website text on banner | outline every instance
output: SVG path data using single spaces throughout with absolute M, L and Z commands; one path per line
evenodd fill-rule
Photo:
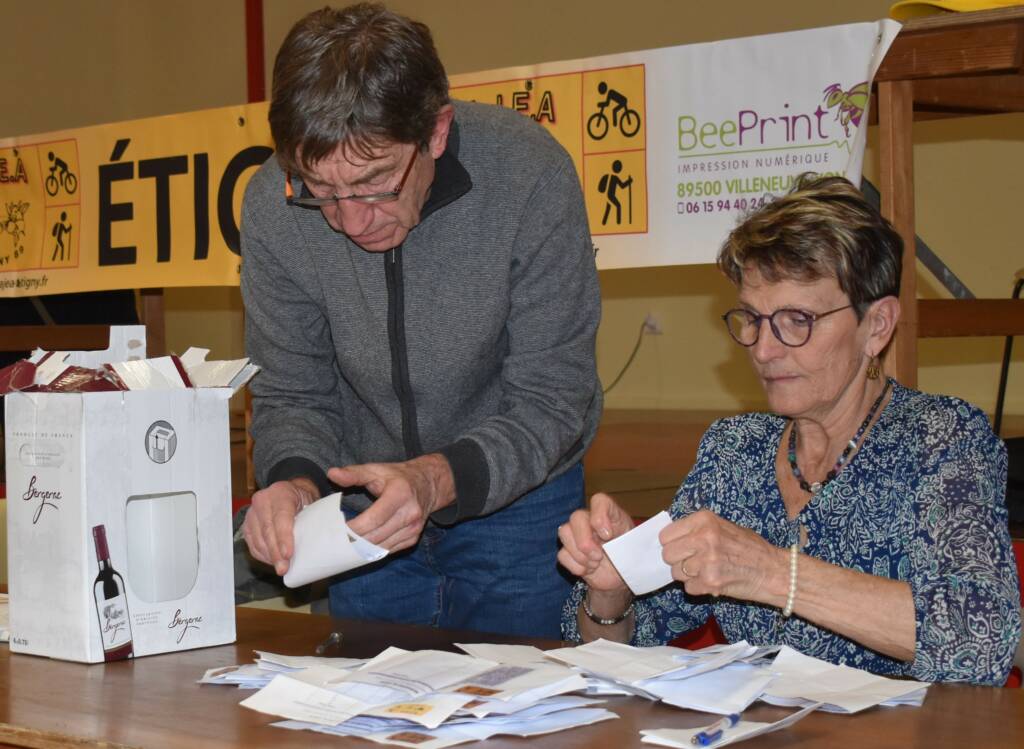
M 894 21 L 879 21 L 453 76 L 452 97 L 507 105 L 545 125 L 573 156 L 584 192 L 601 269 L 712 262 L 719 243 L 740 215 L 787 189 L 796 175 L 808 171 L 840 174 L 859 181 L 864 148 L 870 81 L 899 27 Z M 252 170 L 272 155 L 265 102 L 0 140 L 0 297 L 123 288 L 238 284 L 239 273 L 238 219 L 243 191 Z

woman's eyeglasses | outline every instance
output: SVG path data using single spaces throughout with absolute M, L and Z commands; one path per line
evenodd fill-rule
M 742 308 L 735 308 L 728 311 L 722 317 L 731 336 L 738 344 L 748 347 L 755 345 L 759 338 L 763 320 L 767 320 L 774 335 L 783 344 L 790 347 L 800 347 L 807 343 L 811 335 L 814 322 L 834 313 L 854 307 L 851 303 L 822 313 L 815 313 L 793 308 L 781 308 L 767 316 Z

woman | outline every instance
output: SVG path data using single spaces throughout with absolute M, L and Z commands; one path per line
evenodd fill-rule
M 664 644 L 714 615 L 729 641 L 787 644 L 805 654 L 883 674 L 907 675 L 926 681 L 966 681 L 996 685 L 1005 681 L 1020 634 L 1020 602 L 1004 503 L 1006 451 L 982 412 L 961 400 L 916 392 L 880 375 L 879 359 L 893 335 L 898 318 L 902 240 L 846 179 L 803 177 L 792 192 L 751 215 L 729 235 L 717 263 L 738 288 L 738 305 L 723 316 L 731 336 L 747 349 L 772 411 L 718 420 L 703 437 L 694 466 L 669 508 L 674 522 L 660 533 L 661 553 L 677 583 L 635 600 L 603 552 L 601 544 L 630 530 L 633 521 L 608 495 L 599 494 L 560 528 L 560 564 L 581 579 L 566 604 L 562 629 L 569 640 L 605 638 L 646 646 Z

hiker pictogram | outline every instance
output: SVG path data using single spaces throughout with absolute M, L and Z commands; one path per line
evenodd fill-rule
M 631 225 L 633 221 L 632 208 L 632 192 L 633 178 L 631 174 L 623 181 L 619 176 L 623 168 L 622 162 L 617 159 L 612 163 L 611 173 L 605 173 L 600 179 L 598 185 L 598 191 L 606 196 L 606 203 L 601 226 L 607 225 L 609 214 L 614 205 L 615 211 L 615 224 L 622 225 L 622 207 L 619 195 L 619 190 L 624 187 L 628 197 L 627 223 Z
M 51 234 L 56 240 L 50 262 L 58 260 L 58 252 L 60 261 L 65 260 L 65 251 L 67 251 L 69 259 L 71 255 L 70 247 L 65 247 L 64 239 L 66 235 L 70 241 L 70 234 L 73 228 L 70 223 L 66 223 L 67 219 L 67 213 L 62 211 L 60 215 L 60 220 L 52 226 Z

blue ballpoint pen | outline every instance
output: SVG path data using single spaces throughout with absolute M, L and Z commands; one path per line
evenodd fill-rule
M 724 729 L 732 727 L 738 723 L 740 718 L 739 714 L 730 714 L 708 726 L 691 738 L 691 743 L 700 746 L 709 746 L 719 740 L 724 733 Z

